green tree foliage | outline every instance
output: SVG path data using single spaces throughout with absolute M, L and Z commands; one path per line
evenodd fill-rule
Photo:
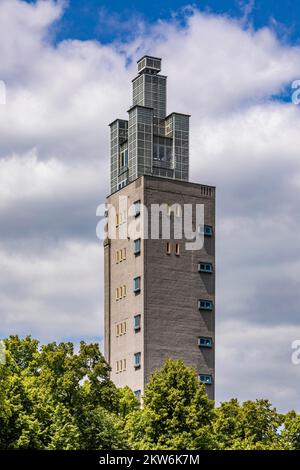
M 109 368 L 99 350 L 98 345 L 81 343 L 79 352 L 75 355 L 72 343 L 52 343 L 39 348 L 38 342 L 28 337 L 21 339 L 13 335 L 6 342 L 6 365 L 0 365 L 0 449 L 91 449 L 122 449 L 127 447 L 119 421 L 119 401 L 120 392 L 109 379 Z
M 214 432 L 218 445 L 218 449 L 230 449 L 234 450 L 238 449 L 251 450 L 280 449 L 289 448 L 281 433 L 284 422 L 283 416 L 277 413 L 276 409 L 272 407 L 268 400 L 247 401 L 240 405 L 236 399 L 231 400 L 223 403 L 216 410 L 216 416 L 214 422 Z
M 213 447 L 212 425 L 214 413 L 213 402 L 208 399 L 204 386 L 198 381 L 195 371 L 185 365 L 182 361 L 168 359 L 161 370 L 152 375 L 145 393 L 143 409 L 134 412 L 129 415 L 126 424 L 129 440 L 134 449 L 208 449 Z
M 6 340 L 6 365 L 0 365 L 0 449 L 43 449 L 56 450 L 86 449 L 201 450 L 209 449 L 222 450 L 263 450 L 300 449 L 300 416 L 292 410 L 285 415 L 278 413 L 267 400 L 247 401 L 241 404 L 234 398 L 215 408 L 213 402 L 207 398 L 204 386 L 199 382 L 195 371 L 179 360 L 167 360 L 163 367 L 152 375 L 144 395 L 142 408 L 131 390 L 127 386 L 118 390 L 109 378 L 110 370 L 101 353 L 97 344 L 80 344 L 79 352 L 75 353 L 72 343 L 52 343 L 39 347 L 39 342 L 28 337 L 21 339 L 15 335 Z

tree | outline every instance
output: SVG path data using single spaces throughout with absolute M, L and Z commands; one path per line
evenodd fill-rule
M 241 406 L 235 398 L 229 401 L 222 403 L 216 410 L 216 417 L 213 425 L 215 436 L 219 449 L 230 449 L 235 450 L 239 449 L 248 450 L 283 449 L 288 447 L 281 433 L 281 429 L 284 419 L 272 406 L 268 400 L 245 401 Z
M 0 365 L 0 449 L 85 449 L 89 448 L 98 449 L 123 448 L 127 446 L 122 429 L 120 429 L 118 413 L 119 409 L 120 393 L 109 378 L 109 368 L 102 355 L 97 344 L 87 344 L 81 342 L 79 351 L 75 355 L 72 343 L 50 343 L 39 348 L 39 342 L 28 337 L 21 339 L 17 336 L 11 336 L 6 342 L 6 365 Z
M 282 432 L 282 436 L 291 450 L 300 450 L 300 416 L 294 411 L 290 411 L 285 415 L 284 420 L 284 428 Z
M 143 409 L 130 413 L 127 419 L 125 428 L 128 434 L 129 441 L 134 449 L 170 449 L 175 450 L 206 449 L 214 447 L 212 432 L 212 423 L 214 416 L 213 402 L 208 399 L 204 386 L 198 380 L 195 370 L 187 366 L 180 360 L 174 360 L 168 359 L 162 368 L 151 376 L 150 380 L 145 392 Z

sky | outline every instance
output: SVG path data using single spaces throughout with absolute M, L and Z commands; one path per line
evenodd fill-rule
M 124 118 L 131 103 L 131 80 L 136 74 L 136 61 L 146 53 L 163 58 L 162 72 L 168 76 L 168 110 L 191 114 L 191 141 L 190 174 L 193 181 L 217 186 L 217 210 L 216 397 L 218 402 L 235 396 L 241 400 L 267 398 L 282 411 L 294 408 L 299 411 L 300 366 L 292 364 L 292 342 L 300 338 L 299 316 L 300 294 L 300 160 L 299 155 L 300 107 L 292 102 L 292 82 L 300 78 L 300 4 L 295 1 L 212 1 L 188 3 L 179 0 L 158 2 L 114 2 L 89 0 L 51 1 L 0 0 L 0 79 L 6 84 L 6 105 L 0 105 L 0 337 L 29 334 L 43 342 L 69 340 L 77 344 L 81 340 L 103 342 L 103 248 L 96 236 L 96 209 L 109 192 L 109 123 L 117 117 Z

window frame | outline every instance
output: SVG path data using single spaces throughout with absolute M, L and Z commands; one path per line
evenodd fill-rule
M 214 271 L 213 264 L 210 262 L 206 262 L 200 261 L 198 264 L 198 272 L 206 273 L 208 274 L 212 274 Z M 205 266 L 204 270 L 203 268 L 202 270 L 201 265 Z M 209 270 L 205 268 L 207 268 L 208 265 L 210 268 Z
M 134 327 L 134 331 L 137 332 L 141 330 L 141 314 L 137 314 L 132 318 L 134 318 L 133 327 Z M 138 324 L 136 324 L 136 319 L 139 319 Z
M 133 292 L 136 294 L 140 292 L 141 290 L 141 276 L 137 276 L 133 278 Z M 138 282 L 138 286 L 136 288 L 135 286 L 135 282 Z
M 203 336 L 199 337 L 198 338 L 198 345 L 199 347 L 210 348 L 210 350 L 213 346 L 213 344 L 212 337 L 208 337 Z
M 134 255 L 136 256 L 140 255 L 141 251 L 141 238 L 138 238 L 134 240 Z M 136 249 L 136 244 L 138 244 L 138 249 Z
M 212 311 L 214 306 L 212 300 L 202 299 L 198 299 L 198 309 L 201 310 Z M 205 305 L 202 305 L 201 307 L 201 303 L 205 303 L 205 304 L 209 303 L 209 306 Z
M 133 203 L 134 209 L 134 217 L 138 217 L 140 215 L 141 211 L 140 208 L 141 210 L 141 200 L 139 200 L 141 199 L 137 200 Z
M 201 383 L 205 385 L 212 385 L 212 375 L 210 374 L 206 374 L 202 373 L 198 375 L 198 378 Z M 208 381 L 206 380 L 201 380 L 201 377 L 208 379 Z
M 139 369 L 141 366 L 141 352 L 137 352 L 135 353 L 134 354 L 134 367 L 135 369 Z M 137 363 L 136 358 L 138 358 L 138 362 Z

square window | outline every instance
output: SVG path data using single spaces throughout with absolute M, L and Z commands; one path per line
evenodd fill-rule
M 141 390 L 135 390 L 134 393 L 135 396 L 140 402 L 141 398 Z

